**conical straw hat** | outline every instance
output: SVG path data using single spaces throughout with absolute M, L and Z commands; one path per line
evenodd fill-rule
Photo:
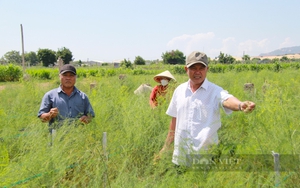
M 158 79 L 162 77 L 165 77 L 170 79 L 176 81 L 176 80 L 172 74 L 167 70 L 168 71 L 165 71 L 156 75 L 155 77 L 154 75 L 154 80 L 159 83 L 159 80 Z

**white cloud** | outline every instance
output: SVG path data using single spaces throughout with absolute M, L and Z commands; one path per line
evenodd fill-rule
M 283 40 L 285 41 L 280 44 L 280 48 L 291 47 L 291 46 L 295 46 L 294 42 L 292 41 L 290 37 L 288 37 Z
M 176 37 L 170 40 L 167 44 L 167 50 L 175 50 L 177 49 L 181 51 L 186 55 L 190 53 L 195 50 L 199 50 L 205 52 L 209 57 L 214 58 L 219 56 L 220 52 L 237 57 L 242 57 L 244 54 L 252 56 L 256 56 L 269 50 L 270 41 L 267 38 L 260 40 L 249 39 L 245 41 L 238 41 L 236 37 L 218 38 L 212 31 L 207 33 L 199 33 L 194 35 L 190 35 L 186 34 Z M 285 46 L 291 46 L 291 42 L 290 38 L 286 38 L 282 45 Z
M 222 46 L 219 51 L 220 52 L 227 54 L 233 55 L 231 54 L 236 53 L 237 49 L 237 46 L 236 41 L 234 37 L 229 37 L 222 40 Z
M 268 48 L 269 40 L 267 39 L 263 39 L 259 41 L 255 40 L 249 40 L 242 42 L 239 43 L 238 47 L 238 51 L 237 51 L 240 56 L 242 56 L 244 54 L 252 56 L 256 56 L 263 52 L 265 52 Z
M 210 32 L 206 33 L 201 33 L 193 35 L 189 35 L 185 34 L 177 37 L 175 37 L 168 42 L 167 45 L 167 49 L 169 50 L 173 50 L 177 49 L 181 51 L 185 54 L 191 53 L 192 51 L 197 50 L 205 51 L 205 49 L 209 49 L 212 45 L 211 46 L 212 41 L 217 40 L 215 39 L 215 35 L 213 32 Z

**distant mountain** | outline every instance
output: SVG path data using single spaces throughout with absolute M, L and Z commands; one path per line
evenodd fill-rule
M 296 46 L 292 47 L 283 48 L 267 53 L 263 53 L 258 56 L 280 56 L 292 54 L 300 54 L 300 46 Z

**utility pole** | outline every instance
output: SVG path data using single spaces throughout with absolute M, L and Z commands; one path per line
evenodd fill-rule
M 23 29 L 22 24 L 20 24 L 21 28 L 21 33 L 22 47 L 22 60 L 23 72 L 25 72 L 25 66 L 24 51 L 24 44 Z

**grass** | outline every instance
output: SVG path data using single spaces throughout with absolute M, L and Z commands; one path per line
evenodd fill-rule
M 149 94 L 137 96 L 132 93 L 141 83 L 149 83 L 154 86 L 153 75 L 128 76 L 125 80 L 120 81 L 117 76 L 105 78 L 81 78 L 77 80 L 76 86 L 87 94 L 94 108 L 96 116 L 91 124 L 84 126 L 64 126 L 57 131 L 52 147 L 48 146 L 52 138 L 48 134 L 47 124 L 43 123 L 36 117 L 42 97 L 46 91 L 58 86 L 58 80 L 42 81 L 33 79 L 19 83 L 5 84 L 5 89 L 0 90 L 1 101 L 0 106 L 0 163 L 0 187 L 130 187 L 275 187 L 296 187 L 299 183 L 299 171 L 282 171 L 280 175 L 280 184 L 275 184 L 275 175 L 273 171 L 203 171 L 191 170 L 179 175 L 171 162 L 171 152 L 167 154 L 157 163 L 153 162 L 154 155 L 158 153 L 164 143 L 168 130 L 170 118 L 165 113 L 171 96 L 171 92 L 164 103 L 156 109 L 151 109 L 148 102 Z M 221 152 L 223 156 L 234 150 L 236 154 L 263 154 L 272 159 L 272 151 L 293 156 L 299 156 L 300 146 L 298 111 L 300 92 L 299 76 L 296 70 L 285 70 L 279 73 L 268 71 L 262 71 L 257 73 L 249 72 L 217 74 L 209 73 L 208 79 L 226 89 L 241 100 L 251 100 L 256 102 L 257 106 L 256 110 L 250 114 L 236 112 L 228 116 L 222 114 L 222 126 L 219 132 L 220 145 L 211 149 L 210 153 Z M 108 161 L 103 151 L 102 142 L 103 132 L 107 132 L 107 143 Z M 253 82 L 256 89 L 252 92 L 245 92 L 242 85 L 247 82 Z M 187 80 L 187 75 L 175 75 L 177 82 L 173 87 Z M 267 79 L 269 85 L 267 90 L 263 90 L 263 85 Z M 96 83 L 96 87 L 90 90 L 90 83 Z

